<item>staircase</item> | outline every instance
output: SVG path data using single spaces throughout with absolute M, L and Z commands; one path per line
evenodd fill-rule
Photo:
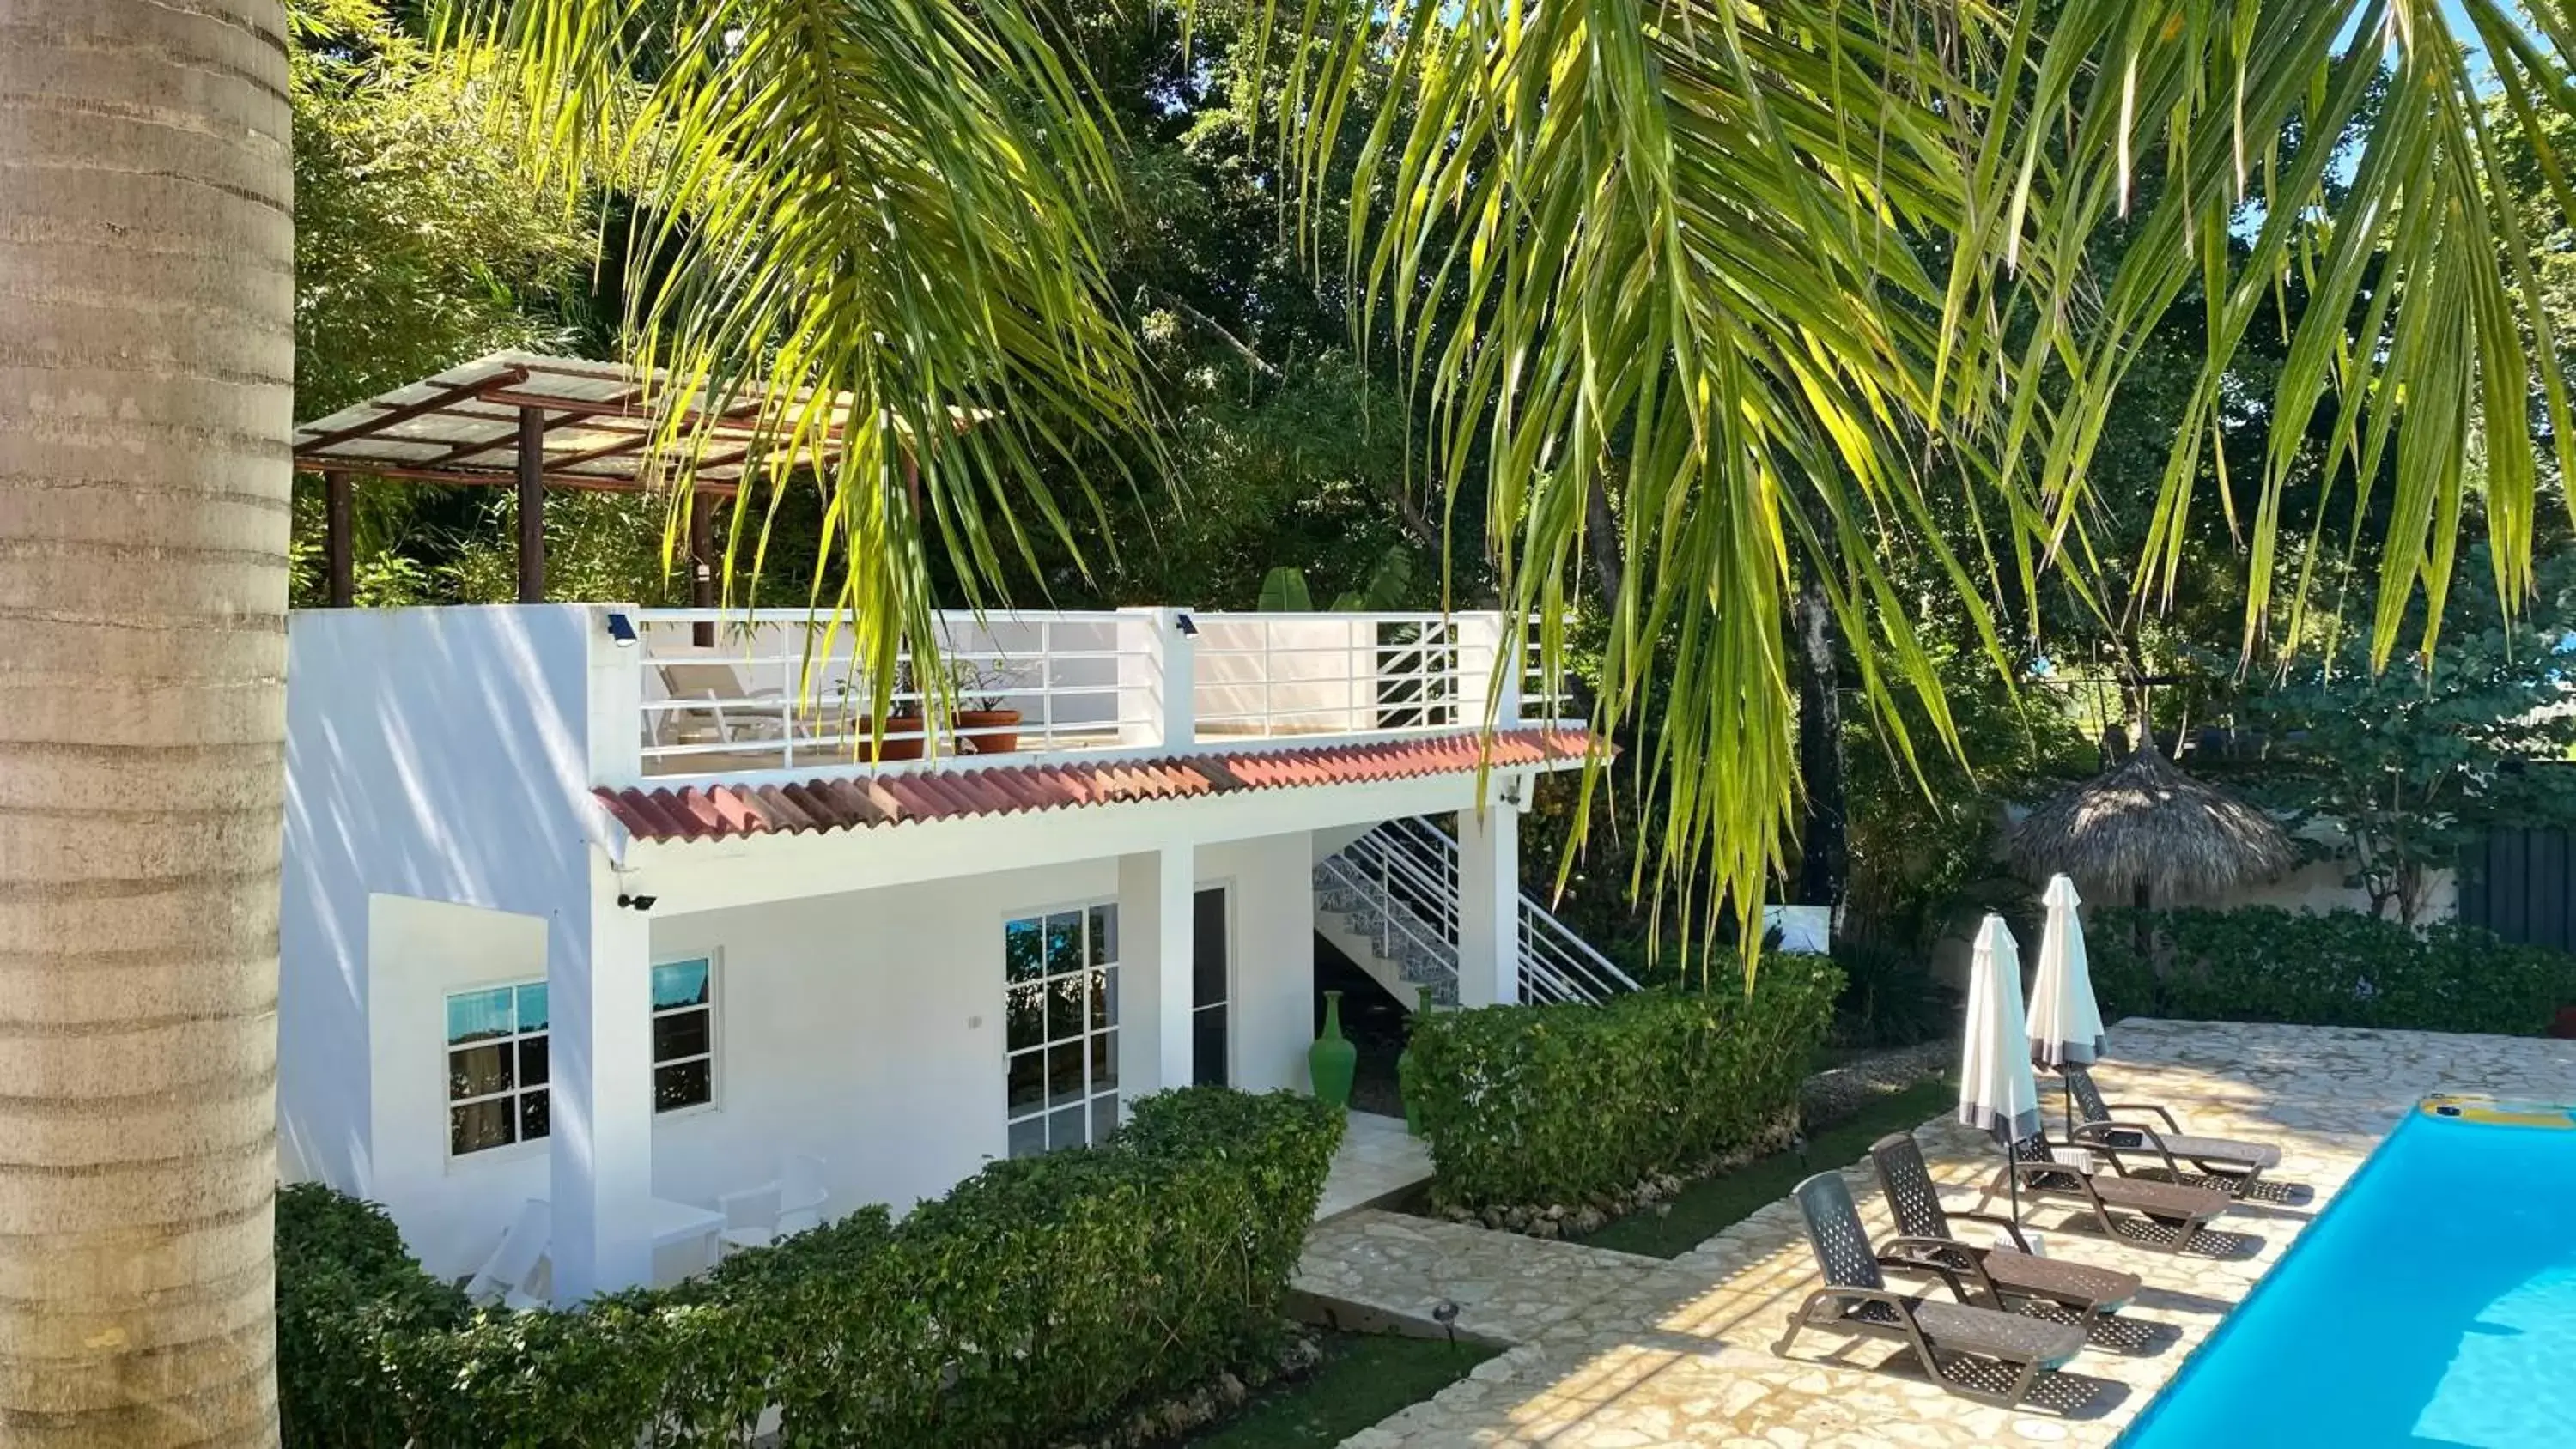
M 1439 828 L 1421 819 L 1400 819 L 1380 824 L 1351 840 L 1314 867 L 1314 928 L 1377 980 L 1409 1010 L 1458 1004 L 1459 875 L 1456 842 Z M 1634 981 L 1525 893 L 1519 902 L 1519 984 L 1521 1001 L 1597 1003 L 1618 992 L 1637 989 Z

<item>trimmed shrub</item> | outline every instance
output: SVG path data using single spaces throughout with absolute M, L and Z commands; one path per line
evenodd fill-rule
M 1526 1005 L 1426 1014 L 1414 1024 L 1409 1101 L 1414 1102 L 1438 1172 L 1435 1190 L 1443 1206 L 1568 1204 L 1625 1190 L 1653 1173 L 1689 1171 L 1781 1124 L 1795 1109 L 1799 1084 L 1827 1028 L 1842 976 L 1826 957 L 1774 954 L 1763 958 L 1750 991 L 1655 988 L 1615 998 L 1602 1005 Z
M 2362 912 L 2295 913 L 2273 908 L 2152 910 L 2088 908 L 2086 940 L 2095 988 L 2107 1021 L 2134 1016 L 2525 1035 L 2545 1032 L 2558 1008 L 2576 1001 L 2576 956 L 2543 948 L 2511 944 L 2480 928 L 2443 921 L 2418 932 Z M 2154 935 L 2153 955 L 2140 952 L 2138 932 L 2142 914 Z
M 1193 1088 L 1140 1099 L 1132 1122 L 1102 1147 L 996 1163 L 898 1224 L 873 1206 L 671 1288 L 609 1295 L 573 1311 L 475 1311 L 413 1264 L 381 1210 L 311 1186 L 282 1193 L 279 1225 L 281 1385 L 289 1445 L 745 1445 L 772 1405 L 781 1446 L 1037 1446 L 1061 1441 L 1137 1403 L 1184 1390 L 1274 1350 L 1288 1280 L 1341 1134 L 1342 1114 L 1302 1096 Z

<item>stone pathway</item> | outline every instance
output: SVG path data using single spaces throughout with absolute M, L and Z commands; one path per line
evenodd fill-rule
M 1434 1176 L 1426 1144 L 1408 1133 L 1403 1119 L 1354 1110 L 1347 1113 L 1344 1138 L 1335 1155 L 1314 1219 L 1319 1222 L 1391 1197 Z
M 2245 1237 L 2239 1259 L 2147 1252 L 2059 1226 L 2070 1217 L 2052 1208 L 2027 1211 L 2051 1255 L 2139 1271 L 2149 1288 L 2120 1318 L 2132 1342 L 2089 1350 L 2043 1385 L 2040 1403 L 2005 1411 L 1952 1396 L 1911 1370 L 1911 1355 L 1884 1343 L 1807 1333 L 1785 1361 L 1768 1348 L 1816 1278 L 1793 1206 L 1778 1201 L 1671 1262 L 1369 1210 L 1317 1225 L 1295 1283 L 1306 1291 L 1421 1319 L 1444 1299 L 1459 1305 L 1458 1327 L 1514 1345 L 1444 1391 L 1345 1441 L 1347 1449 L 1661 1449 L 1665 1446 L 1728 1446 L 1732 1449 L 1846 1449 L 1850 1446 L 2109 1445 L 2340 1188 L 2403 1111 L 2427 1091 L 2453 1090 L 2559 1102 L 2576 1095 L 2576 1042 L 2272 1026 L 2131 1021 L 2114 1029 L 2115 1059 L 2096 1071 L 2113 1100 L 2162 1101 L 2198 1133 L 2278 1142 L 2285 1160 L 2272 1178 L 2313 1188 L 2314 1200 L 2297 1206 L 2240 1205 L 2216 1226 Z M 1966 1206 L 1995 1159 L 1986 1139 L 1944 1121 L 1917 1130 L 1936 1174 Z M 1876 1235 L 1889 1232 L 1877 1189 L 1864 1168 L 1846 1172 Z

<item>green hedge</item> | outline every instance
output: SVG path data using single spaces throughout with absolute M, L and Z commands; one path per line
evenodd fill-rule
M 898 1224 L 873 1207 L 669 1289 L 609 1295 L 575 1311 L 469 1312 L 458 1294 L 418 1270 L 379 1209 L 311 1186 L 286 1190 L 279 1215 L 280 1380 L 289 1446 L 742 1445 L 772 1405 L 782 1446 L 1043 1446 L 1259 1359 L 1274 1346 L 1287 1282 L 1341 1135 L 1342 1114 L 1302 1096 L 1193 1088 L 1140 1099 L 1133 1122 L 1103 1147 L 996 1163 Z
M 1823 1040 L 1842 977 L 1829 960 L 1816 956 L 1772 955 L 1763 958 L 1749 993 L 1728 985 L 1706 992 L 1665 986 L 1622 996 L 1602 1006 L 1532 1005 L 1425 1014 L 1413 1026 L 1408 1094 L 1430 1143 L 1442 1205 L 1473 1207 L 1570 1203 L 1631 1187 L 1654 1172 L 1693 1170 L 1725 1150 L 1747 1143 L 1793 1108 L 1812 1053 Z
M 2443 921 L 2418 933 L 2362 912 L 2295 913 L 2273 908 L 2153 910 L 2088 907 L 2086 939 L 2093 979 L 2106 1021 L 2133 1016 L 2533 1035 L 2543 1032 L 2560 1006 L 2576 1003 L 2576 955 L 2509 943 L 2479 928 Z M 2141 914 L 2151 925 L 2162 969 L 2138 948 Z

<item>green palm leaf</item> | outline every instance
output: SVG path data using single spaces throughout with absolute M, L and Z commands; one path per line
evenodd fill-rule
M 1658 885 L 1712 884 L 1705 909 L 1762 899 L 1797 797 L 1781 613 L 1796 576 L 1813 571 L 1853 645 L 1867 704 L 1903 758 L 1914 753 L 1893 706 L 1904 691 L 1948 740 L 1939 683 L 1882 560 L 1926 558 L 2005 665 L 1991 598 L 2035 599 L 2041 572 L 2060 569 L 2101 610 L 2152 608 L 2172 585 L 2200 466 L 2246 332 L 2293 281 L 2311 293 L 2269 408 L 2276 438 L 2245 537 L 2248 654 L 2296 632 L 2309 575 L 2288 586 L 2292 629 L 2275 627 L 2281 493 L 2300 442 L 2323 409 L 2360 490 L 2392 460 L 2373 643 L 2384 661 L 2413 594 L 2445 594 L 2471 485 L 2461 460 L 2492 425 L 2481 504 L 2506 599 L 2528 587 L 2536 474 L 2523 436 L 2534 396 L 2566 448 L 2565 392 L 2515 219 L 2486 201 L 2497 158 L 2481 126 L 2480 82 L 2431 0 L 2077 0 L 2015 7 L 1956 0 L 1418 1 L 1372 16 L 1313 4 L 1303 12 L 1287 153 L 1320 177 L 1358 96 L 1384 73 L 1401 92 L 1362 141 L 1349 250 L 1372 308 L 1392 320 L 1454 480 L 1481 444 L 1508 595 L 1541 613 L 1551 655 L 1597 488 L 1625 522 L 1597 726 L 1611 730 L 1651 713 L 1644 778 L 1667 802 Z M 2088 463 L 2144 335 L 2195 286 L 2205 294 L 2210 348 L 2127 600 L 2102 595 L 2087 566 Z M 2517 118 L 2567 104 L 2568 21 L 2552 5 L 2529 33 L 2492 0 L 2465 0 Z M 1935 513 L 1972 520 L 1955 552 L 1933 525 Z M 2351 498 L 2356 530 L 2377 504 Z

